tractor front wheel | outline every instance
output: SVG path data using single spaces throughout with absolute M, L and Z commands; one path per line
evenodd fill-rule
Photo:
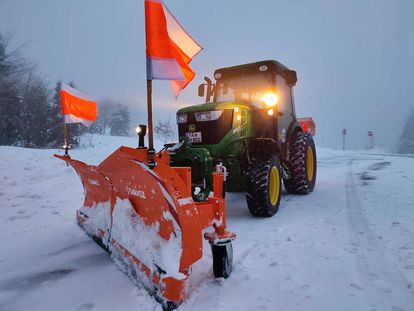
M 251 159 L 247 174 L 246 189 L 246 199 L 249 210 L 253 216 L 262 217 L 272 217 L 278 210 L 281 197 L 281 189 L 282 177 L 281 166 L 278 158 L 274 154 L 267 159 L 255 158 Z

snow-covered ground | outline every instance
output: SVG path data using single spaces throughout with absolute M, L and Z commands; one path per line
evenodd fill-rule
M 381 154 L 332 150 L 318 148 L 318 177 L 315 192 L 306 196 L 284 194 L 278 214 L 271 218 L 262 219 L 250 217 L 242 193 L 228 195 L 228 225 L 238 236 L 234 244 L 234 271 L 228 280 L 217 281 L 213 278 L 210 249 L 206 243 L 204 257 L 195 265 L 191 279 L 190 296 L 178 310 L 373 310 L 414 311 L 414 158 Z M 161 310 L 161 306 L 141 288 L 135 287 L 128 277 L 119 270 L 106 253 L 83 232 L 75 221 L 75 211 L 83 202 L 83 189 L 74 170 L 53 157 L 54 150 L 37 150 L 0 146 L 0 310 Z M 136 138 L 96 137 L 94 148 L 86 147 L 71 151 L 72 157 L 96 165 L 121 144 L 136 146 Z

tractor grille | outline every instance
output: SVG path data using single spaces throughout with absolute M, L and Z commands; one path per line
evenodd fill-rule
M 200 122 L 196 121 L 194 112 L 188 113 L 187 122 L 185 123 L 178 124 L 179 137 L 184 137 L 189 131 L 189 127 L 192 126 L 193 132 L 201 132 L 202 141 L 198 143 L 193 143 L 193 145 L 205 145 L 216 144 L 220 142 L 225 135 L 229 132 L 232 127 L 233 109 L 225 109 L 222 114 L 217 120 L 209 121 L 204 121 Z

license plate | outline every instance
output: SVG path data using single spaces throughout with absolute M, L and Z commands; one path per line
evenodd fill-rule
M 189 142 L 194 143 L 201 143 L 202 141 L 202 137 L 201 132 L 186 132 L 186 138 L 187 136 L 189 138 Z

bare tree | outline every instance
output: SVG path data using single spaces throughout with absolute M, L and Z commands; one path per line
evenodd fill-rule
M 49 125 L 46 121 L 49 113 L 49 92 L 44 79 L 32 70 L 24 78 L 21 83 L 20 91 L 21 107 L 20 118 L 23 124 L 20 128 L 21 140 L 22 138 L 21 145 L 28 147 L 45 147 L 48 143 L 48 129 Z
M 97 133 L 104 135 L 107 133 L 107 128 L 109 127 L 110 119 L 111 121 L 111 116 L 116 108 L 116 104 L 113 101 L 109 100 L 103 100 L 99 102 L 99 115 L 97 120 L 96 123 L 99 124 L 99 129 L 100 129 Z
M 158 121 L 154 128 L 155 135 L 165 143 L 170 142 L 174 139 L 175 133 L 173 123 L 172 125 L 169 118 L 168 120 L 163 122 L 164 121 L 158 120 Z

